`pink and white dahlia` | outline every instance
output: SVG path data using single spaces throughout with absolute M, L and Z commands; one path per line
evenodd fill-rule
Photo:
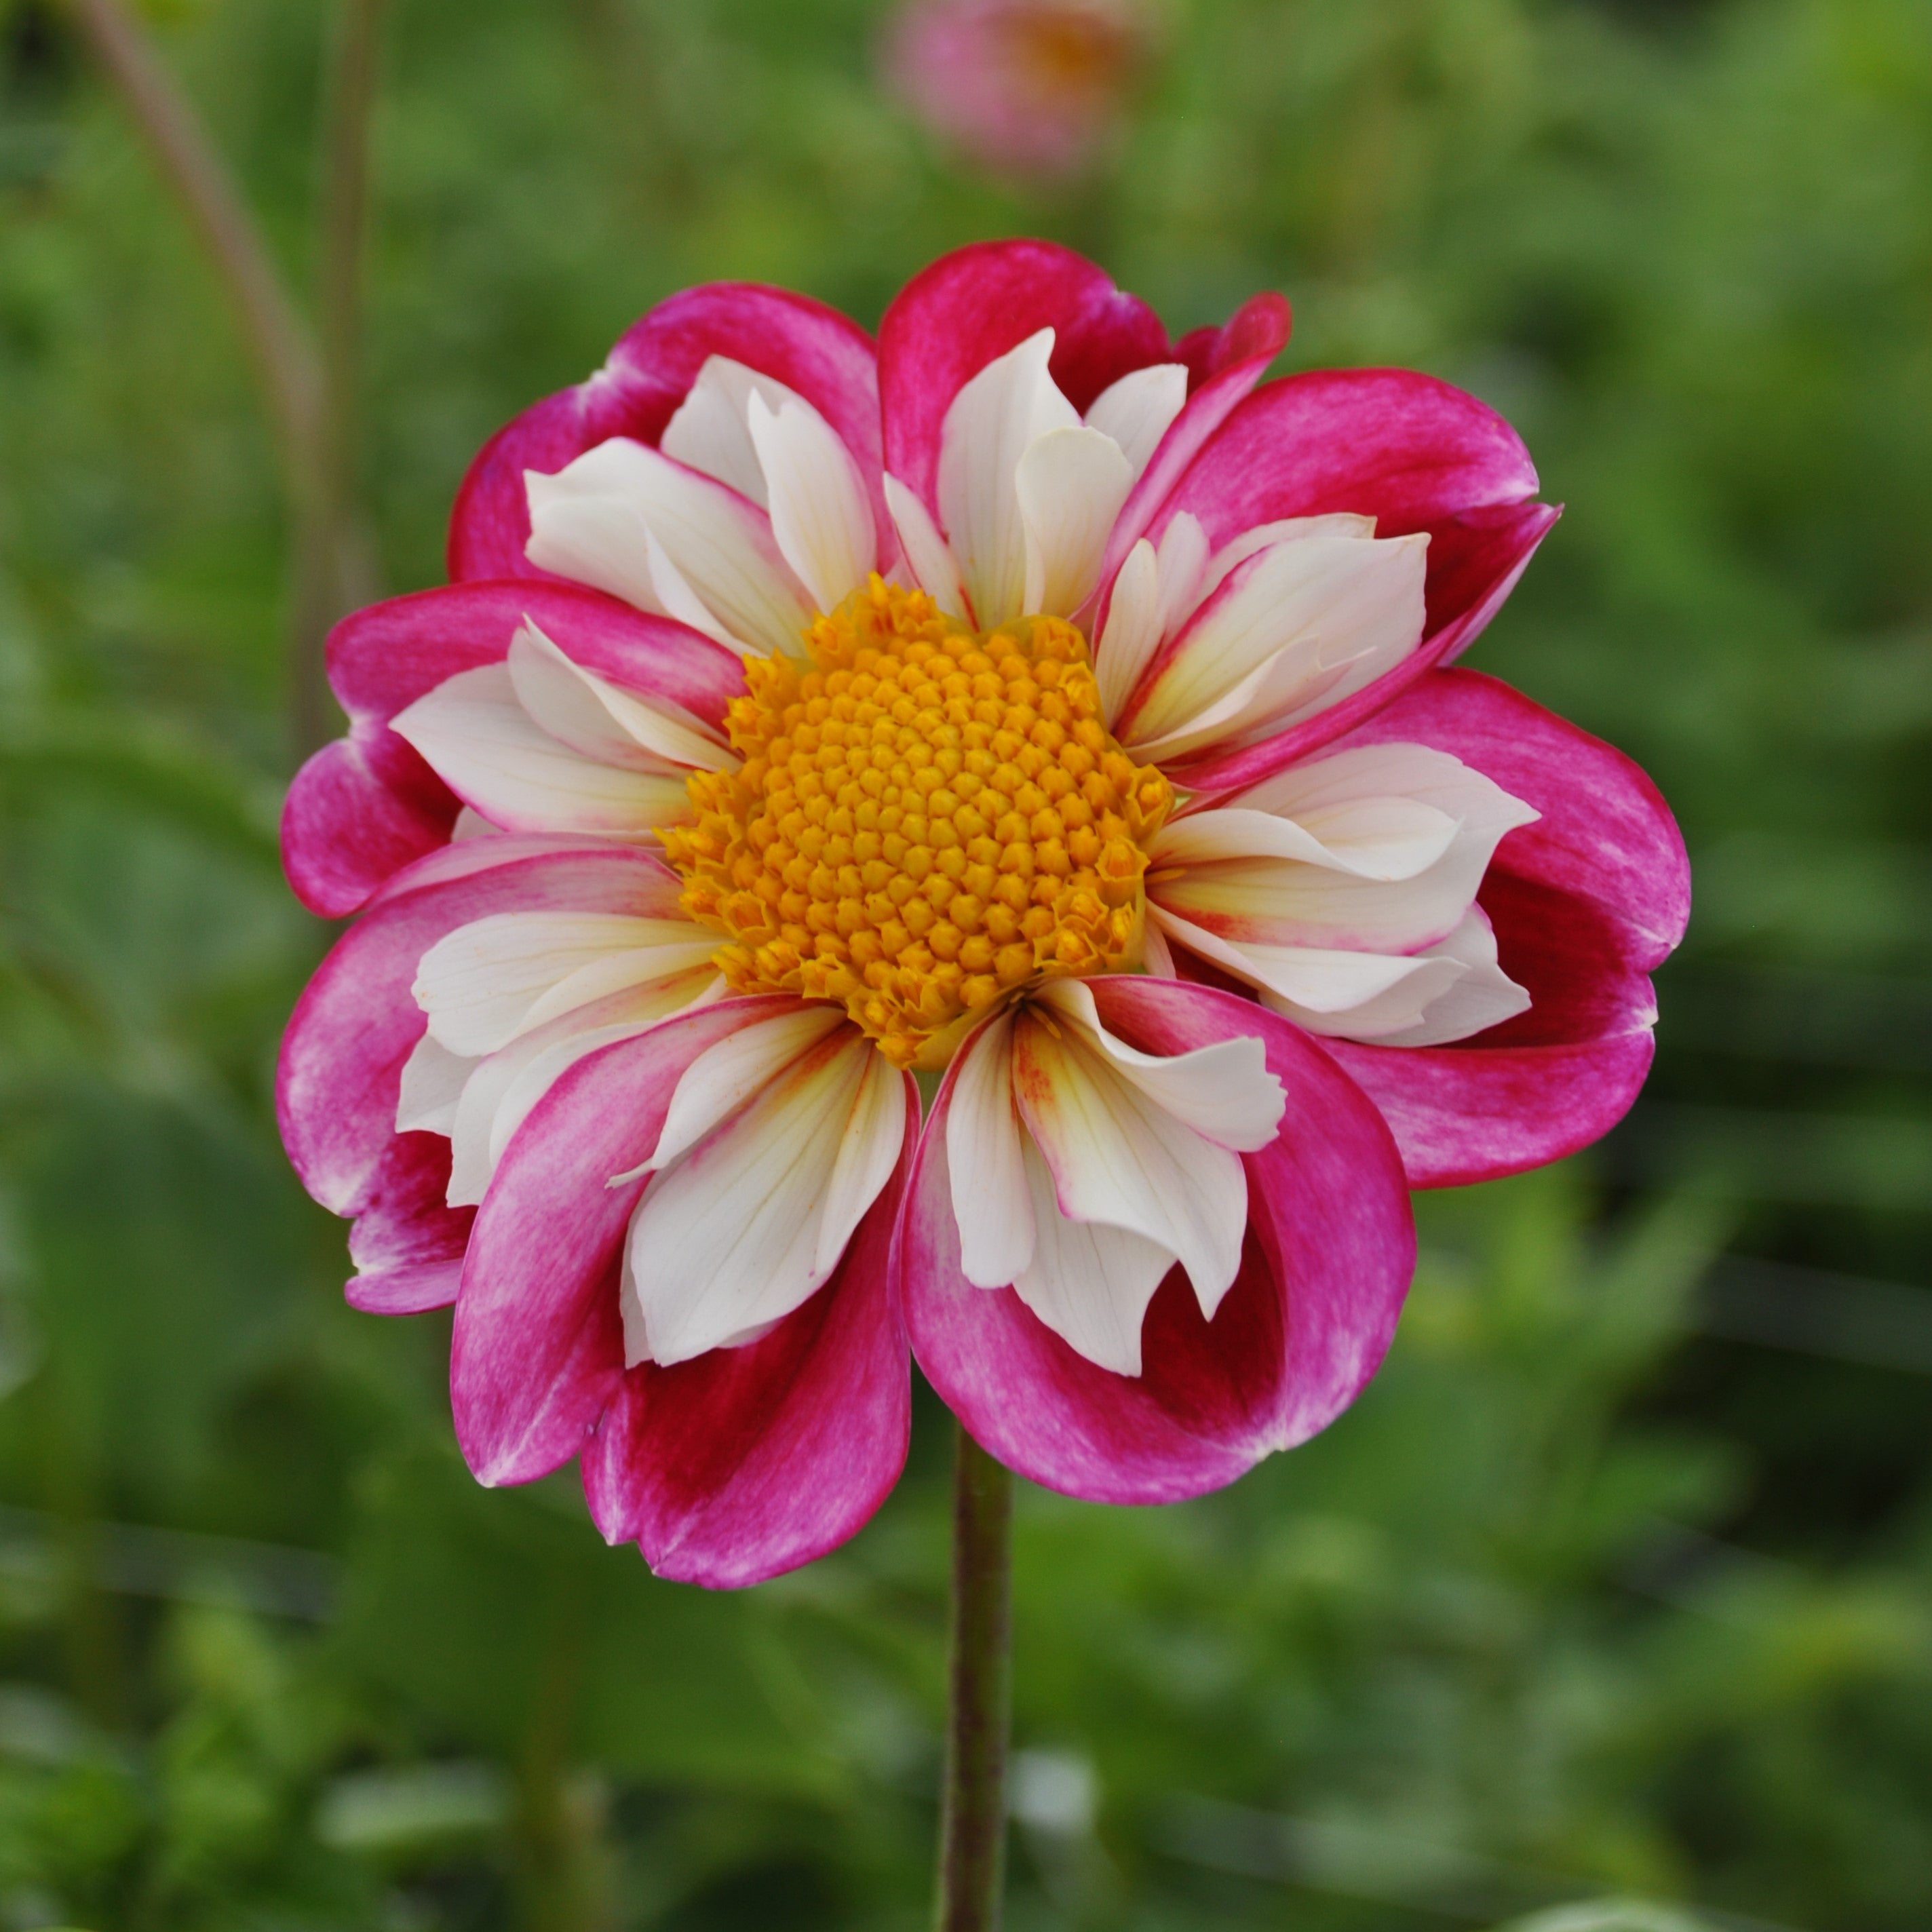
M 482 452 L 455 506 L 448 585 L 358 613 L 331 639 L 331 677 L 352 722 L 297 778 L 284 820 L 290 878 L 318 913 L 356 914 L 293 1016 L 279 1082 L 286 1143 L 316 1198 L 353 1220 L 352 1303 L 386 1313 L 455 1304 L 452 1393 L 461 1447 L 484 1482 L 527 1480 L 578 1457 L 595 1521 L 670 1576 L 735 1585 L 808 1561 L 854 1532 L 896 1480 L 907 1442 L 910 1352 L 980 1444 L 1042 1484 L 1111 1502 L 1195 1495 L 1324 1426 L 1360 1390 L 1386 1350 L 1413 1264 L 1407 1189 L 1511 1172 L 1571 1152 L 1622 1115 L 1651 1058 L 1651 969 L 1682 933 L 1688 880 L 1677 830 L 1654 788 L 1621 754 L 1454 659 L 1478 636 L 1555 518 L 1519 439 L 1473 397 L 1404 371 L 1312 372 L 1256 386 L 1288 328 L 1279 297 L 1172 344 L 1152 311 L 1066 250 L 1025 242 L 967 248 L 920 274 L 891 305 L 878 341 L 818 303 L 742 284 L 692 290 L 646 316 L 589 381 L 527 410 Z
M 885 45 L 886 77 L 890 87 L 941 140 L 989 172 L 1017 178 L 1049 178 L 1075 175 L 1098 158 L 1117 131 L 1130 85 L 1148 51 L 1149 25 L 1138 0 L 910 0 L 892 19 Z

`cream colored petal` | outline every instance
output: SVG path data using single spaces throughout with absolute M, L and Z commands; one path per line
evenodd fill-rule
M 772 411 L 803 400 L 784 384 L 731 358 L 715 355 L 707 358 L 687 396 L 665 428 L 659 444 L 666 454 L 727 484 L 764 507 L 768 507 L 765 477 L 748 424 L 748 405 L 756 395 Z
M 1135 543 L 1117 574 L 1095 655 L 1094 671 L 1105 719 L 1110 728 L 1162 640 L 1158 565 L 1154 547 L 1144 538 Z
M 687 1067 L 674 1090 L 657 1145 L 641 1168 L 663 1168 L 670 1164 L 845 1021 L 842 1010 L 833 1005 L 800 1004 L 796 1009 L 739 1030 L 704 1051 Z
M 1133 477 L 1138 478 L 1187 399 L 1188 372 L 1184 364 L 1162 363 L 1130 373 L 1104 390 L 1087 412 L 1086 424 L 1110 436 L 1127 458 Z
M 1162 639 L 1172 636 L 1199 601 L 1210 550 L 1204 529 L 1193 514 L 1184 512 L 1176 514 L 1163 532 L 1156 550 L 1160 587 L 1160 629 Z
M 914 492 L 888 472 L 883 478 L 884 493 L 909 568 L 916 582 L 947 614 L 970 621 L 970 611 L 956 560 L 926 507 Z
M 812 612 L 808 597 L 782 559 L 766 518 L 754 503 L 716 481 L 635 441 L 619 437 L 597 446 L 552 477 L 526 473 L 532 528 L 526 552 L 532 562 L 623 596 L 649 610 L 667 607 L 652 574 L 646 533 L 657 540 L 670 566 L 714 619 L 740 642 L 764 651 L 794 650 Z
M 503 1048 L 478 1062 L 464 1087 L 450 1131 L 452 1168 L 446 1198 L 451 1206 L 479 1204 L 513 1133 L 556 1080 L 578 1059 L 616 1040 L 628 1038 L 704 999 L 718 976 L 706 968 L 672 978 L 628 988 L 519 1036 Z
M 629 692 L 576 664 L 527 618 L 512 640 L 508 660 L 513 688 L 524 710 L 548 734 L 585 756 L 635 770 L 680 778 L 690 768 L 724 770 L 736 761 L 717 736 L 679 706 Z
M 1097 584 L 1107 539 L 1132 484 L 1132 470 L 1117 444 L 1098 430 L 1075 427 L 1051 430 L 1027 447 L 1016 469 L 1015 483 L 1024 535 L 1025 570 L 1023 608 L 1026 613 L 1070 616 L 1087 601 Z
M 1438 862 L 1455 842 L 1460 828 L 1456 818 L 1414 799 L 1390 798 L 1358 801 L 1346 812 L 1324 815 L 1324 839 L 1296 819 L 1233 806 L 1188 814 L 1163 826 L 1150 848 L 1150 870 L 1241 860 L 1286 860 L 1380 882 L 1412 878 Z
M 1050 1028 L 1024 1007 L 1015 1023 L 1012 1090 L 1025 1126 L 1052 1171 L 1060 1208 L 1070 1218 L 1126 1229 L 1173 1252 L 1186 1270 L 1204 1314 L 1211 1315 L 1238 1271 L 1246 1218 L 1246 1180 L 1238 1154 L 1206 1138 L 1168 1109 L 1073 1028 Z
M 1080 980 L 1064 980 L 1047 982 L 1031 998 L 1034 1006 L 1051 1008 L 1061 1022 L 1077 1027 L 1084 1040 L 1104 1054 L 1114 1071 L 1182 1124 L 1224 1148 L 1239 1152 L 1256 1151 L 1274 1142 L 1286 1109 L 1286 1096 L 1280 1078 L 1267 1068 L 1264 1046 L 1258 1036 L 1223 1040 L 1182 1054 L 1164 1056 L 1146 1054 L 1112 1035 L 1102 1022 L 1091 989 Z
M 1423 634 L 1426 535 L 1384 541 L 1330 536 L 1308 536 L 1279 543 L 1256 556 L 1218 601 L 1204 602 L 1128 720 L 1134 742 L 1146 745 L 1196 728 L 1202 716 L 1268 667 L 1268 708 L 1259 719 L 1244 715 L 1239 722 L 1286 722 L 1358 689 L 1413 650 Z
M 1031 1262 L 1034 1242 L 1034 1220 L 1022 1151 L 1023 1134 L 1012 1095 L 1012 1016 L 1007 1013 L 988 1024 L 969 1042 L 954 1084 L 946 1122 L 946 1152 L 951 1195 L 961 1245 L 961 1267 L 968 1280 L 982 1288 L 998 1288 L 1013 1282 Z
M 448 1136 L 452 1132 L 463 1088 L 478 1063 L 475 1058 L 452 1053 L 427 1031 L 404 1064 L 395 1123 L 396 1132 L 428 1131 Z
M 832 1272 L 826 1214 L 848 1135 L 883 1131 L 882 1112 L 869 1106 L 868 1072 L 878 1054 L 870 1042 L 849 1027 L 811 1048 L 682 1157 L 653 1177 L 633 1216 L 626 1243 L 627 1269 L 620 1298 L 626 1326 L 627 1364 L 645 1358 L 668 1365 L 753 1338 L 801 1305 Z M 860 1163 L 884 1185 L 876 1160 Z M 848 1188 L 841 1198 L 848 1212 L 857 1190 Z
M 457 928 L 423 954 L 412 990 L 436 1040 L 453 1052 L 474 1057 L 495 1052 L 524 1030 L 625 985 L 687 970 L 706 959 L 716 942 L 688 921 L 640 918 L 608 913 L 534 910 L 494 914 Z M 618 962 L 615 983 L 596 984 Z
M 988 628 L 1023 614 L 1028 559 L 1015 478 L 1022 457 L 1033 443 L 1052 428 L 1079 427 L 1080 418 L 1052 381 L 1047 368 L 1055 338 L 1047 328 L 990 363 L 962 386 L 949 408 L 942 428 L 937 493 L 941 523 L 979 624 Z
M 1330 948 L 1288 946 L 1226 940 L 1158 906 L 1150 905 L 1148 916 L 1173 945 L 1184 947 L 1261 990 L 1268 1006 L 1316 1033 L 1366 1039 L 1418 1024 L 1429 1006 L 1463 975 L 1463 966 L 1448 956 L 1393 955 Z
M 789 402 L 776 414 L 754 394 L 748 405 L 750 432 L 767 483 L 772 532 L 783 556 L 822 610 L 829 611 L 868 578 L 876 559 L 877 539 L 863 480 L 843 441 L 816 410 L 802 401 Z
M 1376 811 L 1390 799 L 1408 800 L 1440 812 L 1456 822 L 1461 836 L 1486 840 L 1490 850 L 1508 830 L 1535 821 L 1539 813 L 1450 754 L 1419 744 L 1393 742 L 1362 746 L 1298 764 L 1226 801 L 1231 806 L 1292 817 L 1329 844 L 1338 847 L 1365 837 L 1352 815 L 1364 808 Z
M 452 789 L 496 828 L 518 832 L 566 831 L 639 839 L 683 814 L 687 804 L 682 776 L 638 772 L 586 758 L 551 737 L 523 709 L 507 665 L 494 664 L 456 674 L 396 716 L 391 727 L 415 747 Z
M 1509 979 L 1499 964 L 1493 930 L 1480 908 L 1473 908 L 1461 926 L 1434 951 L 1462 966 L 1462 974 L 1427 1004 L 1420 1018 L 1413 1025 L 1374 1036 L 1377 1045 L 1408 1048 L 1440 1046 L 1472 1036 L 1528 1010 L 1532 1002 L 1528 991 Z
M 1142 1372 L 1142 1330 L 1147 1307 L 1176 1258 L 1168 1250 L 1139 1234 L 1109 1226 L 1070 1220 L 1060 1211 L 1052 1172 L 1030 1138 L 1022 1143 L 1022 1160 L 1037 1236 L 1032 1259 L 1012 1282 L 1016 1294 L 1042 1323 L 1085 1358 L 1114 1373 L 1136 1377 Z
M 903 1151 L 905 1128 L 906 1077 L 875 1049 L 869 1051 L 860 1093 L 843 1133 L 822 1212 L 814 1272 L 826 1279 L 836 1268 L 857 1225 L 889 1181 Z
M 1312 537 L 1365 539 L 1374 537 L 1377 521 L 1375 518 L 1348 513 L 1332 513 L 1321 515 L 1280 520 L 1251 527 L 1235 537 L 1206 560 L 1197 583 L 1196 602 L 1210 596 L 1238 565 L 1261 552 L 1282 543 Z

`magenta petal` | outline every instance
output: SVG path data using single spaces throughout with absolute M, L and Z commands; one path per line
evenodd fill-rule
M 610 1178 L 638 1167 L 654 1149 L 679 1078 L 700 1052 L 730 1033 L 796 1003 L 768 998 L 728 1001 L 685 1014 L 586 1056 L 557 1081 L 513 1136 L 476 1220 L 458 1300 L 452 1359 L 452 1394 L 458 1442 L 478 1480 L 490 1485 L 532 1480 L 566 1463 L 580 1450 L 624 1377 L 619 1282 L 623 1235 L 646 1180 L 608 1186 Z
M 716 1588 L 749 1585 L 811 1561 L 850 1538 L 875 1512 L 902 1468 L 910 1430 L 910 1379 L 904 1328 L 890 1297 L 887 1264 L 892 1228 L 917 1130 L 916 1094 L 908 1091 L 905 1146 L 898 1171 L 860 1224 L 834 1277 L 769 1334 L 746 1347 L 718 1350 L 668 1369 L 647 1364 L 629 1372 L 584 1456 L 584 1481 L 592 1515 L 608 1540 L 635 1542 L 657 1574 Z
M 1224 1485 L 1266 1454 L 1299 1443 L 1332 1420 L 1364 1386 L 1385 1354 L 1414 1267 L 1414 1236 L 1400 1158 L 1377 1111 L 1329 1058 L 1295 1028 L 1250 1002 L 1197 984 L 1124 976 L 1089 981 L 1105 1024 L 1132 1045 L 1166 1054 L 1232 1036 L 1258 1036 L 1288 1095 L 1288 1110 L 1276 1142 L 1246 1159 L 1250 1221 L 1240 1272 L 1212 1322 L 1204 1321 L 1180 1271 L 1172 1272 L 1149 1308 L 1140 1378 L 1120 1376 L 1085 1360 L 1042 1324 L 1011 1291 L 975 1288 L 961 1275 L 944 1144 L 953 1077 L 944 1084 L 916 1155 L 896 1238 L 895 1267 L 916 1356 L 930 1381 L 976 1439 L 1009 1466 L 1045 1486 L 1092 1500 L 1135 1503 L 1176 1500 Z
M 880 488 L 880 453 L 877 380 L 872 340 L 848 318 L 809 298 L 760 284 L 717 283 L 682 291 L 646 314 L 619 340 L 604 366 L 582 384 L 550 397 L 518 416 L 487 444 L 465 477 L 452 518 L 448 567 L 452 580 L 544 576 L 524 555 L 530 532 L 524 472 L 556 472 L 579 454 L 614 436 L 629 436 L 653 446 L 710 356 L 724 356 L 772 376 L 812 402 L 847 443 L 874 494 L 875 524 L 887 530 Z
M 549 908 L 646 912 L 674 902 L 678 882 L 657 860 L 630 848 L 614 847 L 525 858 L 416 890 L 400 890 L 345 934 L 322 962 L 297 1004 L 284 1037 L 278 1072 L 277 1106 L 283 1138 L 293 1166 L 313 1197 L 339 1215 L 361 1214 L 370 1204 L 393 1138 L 402 1065 L 425 1030 L 426 1021 L 410 991 L 423 952 L 455 927 L 495 913 Z
M 1563 1156 L 1600 1137 L 1628 1112 L 1650 1066 L 1655 1006 L 1648 974 L 1680 939 L 1689 914 L 1689 868 L 1676 821 L 1648 778 L 1626 756 L 1486 675 L 1456 669 L 1432 674 L 1365 724 L 1348 742 L 1416 741 L 1452 752 L 1544 814 L 1505 837 L 1479 896 L 1496 932 L 1502 966 L 1531 993 L 1529 1010 L 1467 1041 L 1438 1048 L 1401 1049 L 1336 1041 L 1328 1049 L 1383 1109 L 1402 1148 L 1412 1186 L 1450 1185 L 1522 1170 Z
M 880 328 L 879 373 L 886 468 L 937 512 L 934 490 L 940 430 L 947 409 L 962 386 L 987 364 L 1048 326 L 1057 332 L 1049 373 L 1075 407 L 1084 412 L 1104 388 L 1131 370 L 1169 359 L 1169 342 L 1159 318 L 1139 299 L 1118 289 L 1099 267 L 1068 249 L 1046 242 L 1020 240 L 974 244 L 940 258 L 909 281 L 888 309 Z
M 361 908 L 397 870 L 445 844 L 458 812 L 458 800 L 412 748 L 388 728 L 391 718 L 454 674 L 504 659 L 515 631 L 527 616 L 575 662 L 628 688 L 662 699 L 714 725 L 722 725 L 726 706 L 744 687 L 738 657 L 681 624 L 641 613 L 603 593 L 560 583 L 526 580 L 453 585 L 392 598 L 353 614 L 337 626 L 328 639 L 329 679 L 350 718 L 350 736 L 319 752 L 298 773 L 284 808 L 281 832 L 285 868 L 298 898 L 323 916 L 342 916 Z
M 362 1312 L 391 1315 L 413 1313 L 448 1305 L 455 1300 L 474 1208 L 447 1207 L 445 1199 L 450 1174 L 450 1143 L 440 1135 L 412 1132 L 394 1136 L 364 1192 L 364 1203 L 350 1238 L 350 1252 L 358 1272 L 346 1286 L 346 1299 Z

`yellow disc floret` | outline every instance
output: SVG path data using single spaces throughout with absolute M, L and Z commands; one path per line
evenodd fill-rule
M 1117 970 L 1138 962 L 1147 844 L 1173 802 L 1167 779 L 1128 758 L 1106 732 L 1083 635 L 1059 617 L 1028 617 L 981 635 L 940 612 L 928 596 L 874 578 L 806 633 L 809 662 L 782 655 L 746 662 L 747 694 L 730 707 L 728 735 L 745 762 L 735 772 L 695 772 L 688 782 L 696 821 L 664 831 L 668 856 L 687 880 L 682 903 L 693 917 L 728 936 L 715 959 L 734 990 L 836 1000 L 898 1065 L 940 1065 L 976 1016 L 1040 977 Z

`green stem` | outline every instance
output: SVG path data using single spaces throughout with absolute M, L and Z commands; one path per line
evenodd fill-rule
M 953 1580 L 948 1730 L 935 1927 L 938 1932 L 998 1932 L 1000 1917 L 1006 1816 L 1006 1772 L 1010 1706 L 1011 1474 L 958 1429 L 953 1509 Z

